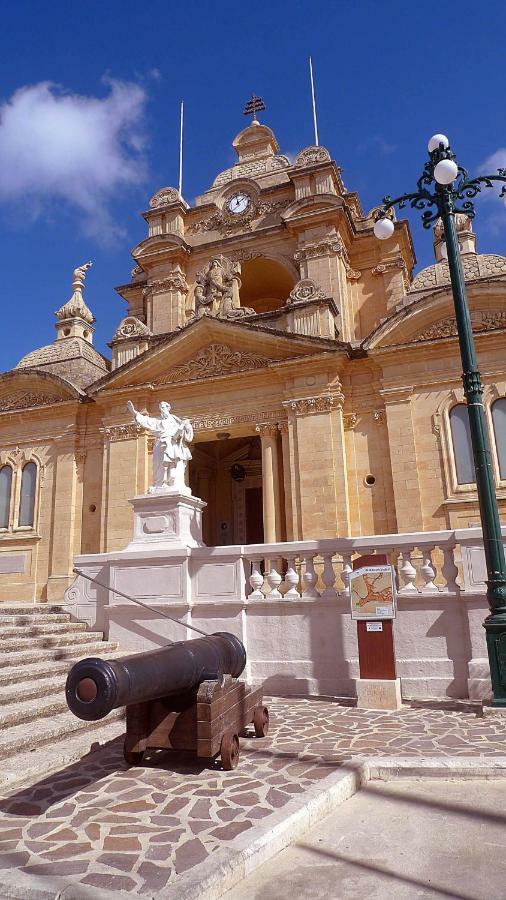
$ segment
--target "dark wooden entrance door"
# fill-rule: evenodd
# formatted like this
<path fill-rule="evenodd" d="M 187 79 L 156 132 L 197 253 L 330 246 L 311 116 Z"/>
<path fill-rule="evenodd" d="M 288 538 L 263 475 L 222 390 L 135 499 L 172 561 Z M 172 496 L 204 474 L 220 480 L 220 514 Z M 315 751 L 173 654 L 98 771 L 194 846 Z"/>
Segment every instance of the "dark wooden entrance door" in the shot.
<path fill-rule="evenodd" d="M 245 487 L 245 507 L 246 529 L 246 543 L 251 544 L 264 543 L 263 516 L 263 506 L 262 487 Z"/>

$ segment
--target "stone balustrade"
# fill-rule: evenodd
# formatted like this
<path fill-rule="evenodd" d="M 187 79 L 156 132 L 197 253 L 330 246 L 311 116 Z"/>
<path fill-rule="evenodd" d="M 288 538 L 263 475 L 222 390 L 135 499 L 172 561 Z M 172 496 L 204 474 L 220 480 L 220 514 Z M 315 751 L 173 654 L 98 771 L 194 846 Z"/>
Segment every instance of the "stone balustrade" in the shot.
<path fill-rule="evenodd" d="M 456 530 L 427 533 L 395 534 L 355 538 L 337 538 L 333 540 L 309 541 L 243 546 L 240 551 L 245 564 L 250 590 L 246 589 L 248 600 L 274 599 L 297 600 L 326 599 L 331 600 L 347 594 L 350 572 L 353 568 L 353 560 L 363 555 L 384 554 L 395 569 L 398 595 L 450 593 L 459 594 L 464 588 L 462 569 L 462 556 Z M 469 540 L 472 531 L 478 540 L 482 533 L 477 529 L 465 529 L 465 535 Z"/>
<path fill-rule="evenodd" d="M 483 621 L 487 614 L 485 570 L 481 528 L 248 545 L 159 548 L 154 544 L 145 550 L 133 545 L 121 551 L 77 557 L 76 567 L 99 583 L 92 583 L 79 575 L 66 593 L 66 602 L 71 612 L 131 651 L 149 650 L 170 641 L 192 637 L 191 624 L 207 632 L 226 630 L 238 634 L 248 650 L 247 677 L 266 686 L 267 691 L 284 694 L 354 696 L 359 671 L 356 624 L 351 618 L 347 586 L 354 561 L 361 556 L 386 555 L 395 568 L 397 587 L 397 612 L 394 628 L 397 668 L 404 698 L 459 697 L 476 699 L 489 694 L 490 686 Z M 141 608 L 122 596 L 121 592 L 149 606 Z M 163 614 L 173 616 L 176 621 L 168 621 Z"/>

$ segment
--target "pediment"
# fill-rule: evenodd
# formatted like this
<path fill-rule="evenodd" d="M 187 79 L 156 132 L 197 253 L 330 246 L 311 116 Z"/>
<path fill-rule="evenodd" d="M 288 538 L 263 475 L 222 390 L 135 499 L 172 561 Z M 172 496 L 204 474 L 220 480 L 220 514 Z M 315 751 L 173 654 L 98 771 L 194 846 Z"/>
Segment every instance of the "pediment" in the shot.
<path fill-rule="evenodd" d="M 0 412 L 8 412 L 41 407 L 72 400 L 81 399 L 84 394 L 59 376 L 33 370 L 22 369 L 9 372 L 0 375 Z"/>
<path fill-rule="evenodd" d="M 204 318 L 169 336 L 164 341 L 96 383 L 91 392 L 97 394 L 100 390 L 147 384 L 179 384 L 213 378 L 258 371 L 294 359 L 329 352 L 344 352 L 335 342 L 295 335 L 282 335 L 269 329 L 218 320 L 210 317 Z"/>
<path fill-rule="evenodd" d="M 364 343 L 364 348 L 370 350 L 405 345 L 419 345 L 446 338 L 453 338 L 457 336 L 457 327 L 451 294 L 448 290 L 437 295 L 423 297 L 401 308 L 381 324 Z M 486 291 L 475 288 L 468 291 L 471 322 L 474 333 L 491 332 L 506 328 L 506 299 L 496 287 Z"/>

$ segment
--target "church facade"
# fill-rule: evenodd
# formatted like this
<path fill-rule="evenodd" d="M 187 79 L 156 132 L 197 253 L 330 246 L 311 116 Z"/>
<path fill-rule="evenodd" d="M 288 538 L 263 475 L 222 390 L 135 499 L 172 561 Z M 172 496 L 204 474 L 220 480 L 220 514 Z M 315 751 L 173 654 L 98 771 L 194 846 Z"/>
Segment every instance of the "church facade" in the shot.
<path fill-rule="evenodd" d="M 87 264 L 74 271 L 72 298 L 58 310 L 55 342 L 27 354 L 13 370 L 0 375 L 0 600 L 60 601 L 73 579 L 73 557 L 123 548 L 132 536 L 132 510 L 127 500 L 145 492 L 151 480 L 152 438 L 128 412 L 127 402 L 148 416 L 156 415 L 160 402 L 169 400 L 176 415 L 191 420 L 195 436 L 188 473 L 192 493 L 207 502 L 202 527 L 207 545 L 232 545 L 462 528 L 480 521 L 443 231 L 437 223 L 434 230 L 435 263 L 414 276 L 415 255 L 407 222 L 397 222 L 392 238 L 381 243 L 373 236 L 373 211 L 363 211 L 358 195 L 345 187 L 339 168 L 323 146 L 306 147 L 292 163 L 279 149 L 272 129 L 255 121 L 234 138 L 237 164 L 219 174 L 191 208 L 174 187 L 158 190 L 144 214 L 149 235 L 133 250 L 132 280 L 116 289 L 126 302 L 125 316 L 112 336 L 110 361 L 92 347 L 94 317 L 84 299 Z M 506 257 L 477 253 L 470 220 L 460 215 L 457 222 L 484 394 L 501 515 L 506 511 Z"/>

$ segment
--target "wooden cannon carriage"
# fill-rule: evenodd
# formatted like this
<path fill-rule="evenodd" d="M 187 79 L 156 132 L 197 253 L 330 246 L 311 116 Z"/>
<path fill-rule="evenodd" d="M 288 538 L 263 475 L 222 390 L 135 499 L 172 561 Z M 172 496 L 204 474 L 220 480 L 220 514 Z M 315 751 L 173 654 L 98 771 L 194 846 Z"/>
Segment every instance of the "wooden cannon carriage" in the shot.
<path fill-rule="evenodd" d="M 253 724 L 256 736 L 261 738 L 267 734 L 269 725 L 269 711 L 262 703 L 262 688 L 254 688 L 227 675 L 223 679 L 203 681 L 197 689 L 179 697 L 168 697 L 127 706 L 124 754 L 126 761 L 132 765 L 140 764 L 144 751 L 154 749 L 171 749 L 179 751 L 192 751 L 198 758 L 211 759 L 220 754 L 223 769 L 230 770 L 237 766 L 239 759 L 239 737 L 249 725 Z"/>

